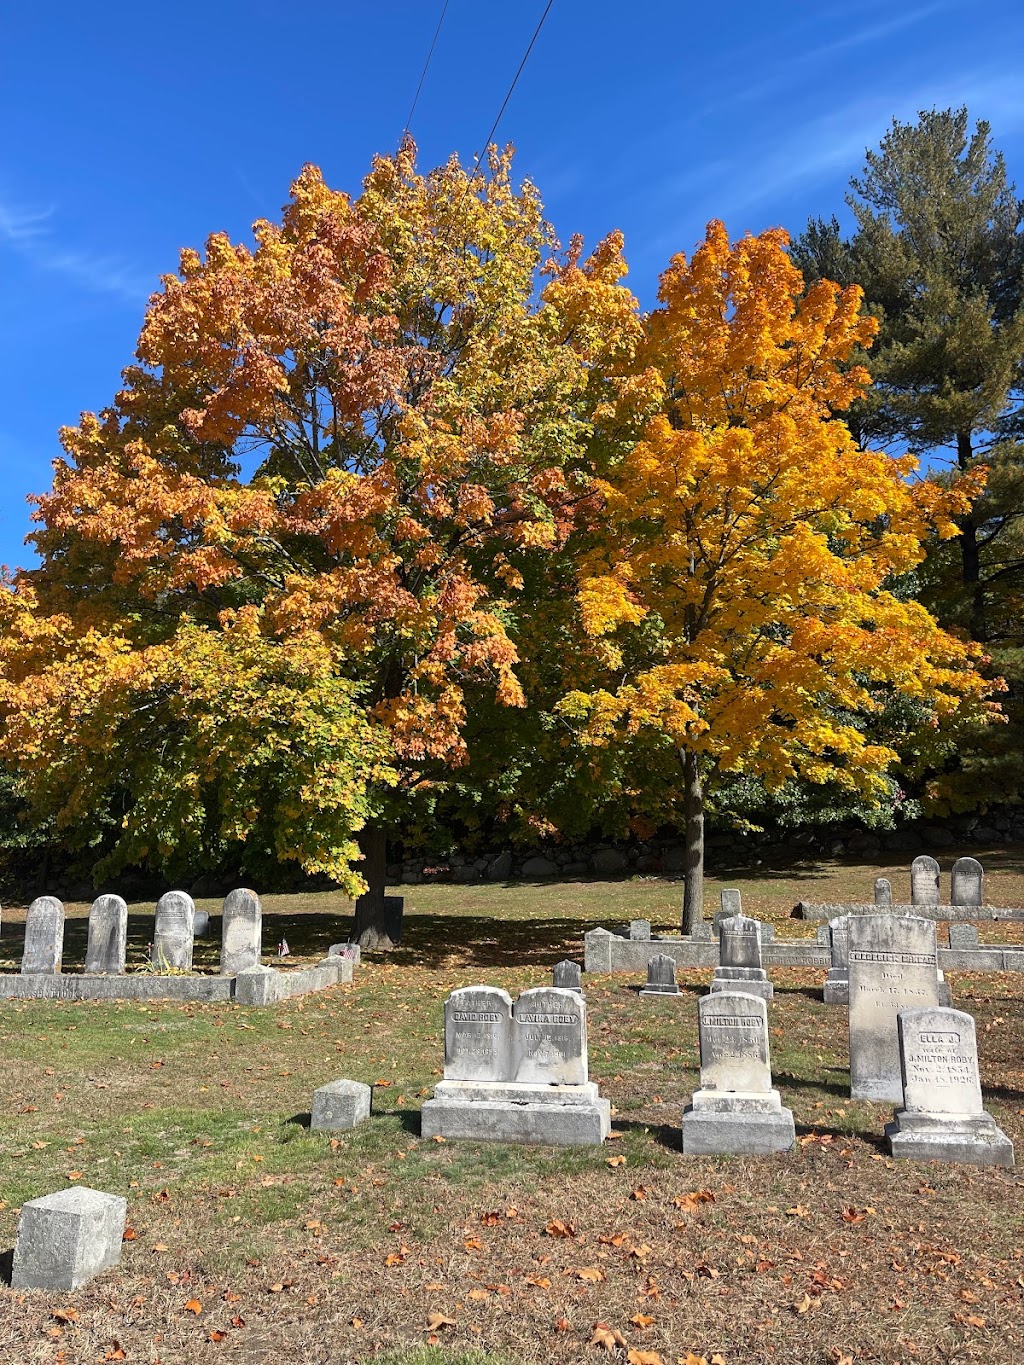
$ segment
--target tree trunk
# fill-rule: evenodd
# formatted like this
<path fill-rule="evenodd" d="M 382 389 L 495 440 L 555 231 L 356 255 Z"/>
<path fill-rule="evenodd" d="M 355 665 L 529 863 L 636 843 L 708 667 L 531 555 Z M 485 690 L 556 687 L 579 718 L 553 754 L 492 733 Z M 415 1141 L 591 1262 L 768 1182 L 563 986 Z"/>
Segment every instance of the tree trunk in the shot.
<path fill-rule="evenodd" d="M 703 792 L 698 756 L 688 749 L 682 752 L 684 787 L 685 842 L 685 877 L 682 922 L 682 933 L 689 934 L 695 932 L 703 920 L 704 858 L 704 825 Z"/>
<path fill-rule="evenodd" d="M 360 869 L 368 885 L 368 890 L 355 901 L 355 919 L 352 937 L 363 949 L 389 950 L 395 946 L 387 931 L 385 904 L 387 836 L 385 826 L 369 825 L 360 833 L 358 841 L 364 858 Z"/>
<path fill-rule="evenodd" d="M 984 641 L 986 637 L 986 617 L 983 585 L 981 581 L 979 548 L 977 537 L 977 526 L 972 512 L 956 519 L 961 532 L 962 575 L 963 583 L 969 594 L 969 629 L 974 640 Z M 957 460 L 959 468 L 966 471 L 973 459 L 973 450 L 970 432 L 957 434 Z"/>

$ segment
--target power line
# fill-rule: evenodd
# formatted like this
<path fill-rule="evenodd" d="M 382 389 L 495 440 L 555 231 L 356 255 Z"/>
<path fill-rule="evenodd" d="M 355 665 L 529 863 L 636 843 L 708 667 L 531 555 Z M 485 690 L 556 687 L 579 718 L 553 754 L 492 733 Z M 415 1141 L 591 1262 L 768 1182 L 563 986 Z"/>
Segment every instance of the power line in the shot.
<path fill-rule="evenodd" d="M 492 126 L 486 137 L 480 151 L 474 156 L 474 164 L 478 166 L 487 148 L 490 144 L 525 66 L 553 4 L 553 0 L 547 0 L 547 3 L 516 73 L 505 95 L 504 99 Z"/>
<path fill-rule="evenodd" d="M 415 112 L 438 37 L 447 11 L 449 0 L 445 0 L 442 9 L 419 80 L 404 128 L 405 133 L 410 131 L 413 116 Z"/>

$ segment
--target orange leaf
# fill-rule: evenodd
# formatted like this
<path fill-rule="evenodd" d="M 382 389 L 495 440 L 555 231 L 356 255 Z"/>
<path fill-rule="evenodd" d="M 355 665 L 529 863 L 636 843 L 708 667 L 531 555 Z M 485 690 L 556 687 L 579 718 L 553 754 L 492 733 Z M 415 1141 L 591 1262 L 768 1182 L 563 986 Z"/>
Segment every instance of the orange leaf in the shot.
<path fill-rule="evenodd" d="M 553 1220 L 546 1225 L 545 1231 L 548 1236 L 555 1237 L 573 1237 L 576 1235 L 574 1226 L 565 1223 L 561 1220 Z"/>
<path fill-rule="evenodd" d="M 213 1342 L 218 1342 L 222 1341 L 226 1338 L 227 1334 L 225 1331 L 217 1329 L 212 1329 L 208 1335 L 208 1339 Z"/>
<path fill-rule="evenodd" d="M 432 1312 L 428 1314 L 425 1331 L 433 1332 L 443 1327 L 453 1327 L 456 1325 L 455 1321 L 438 1312 Z"/>
<path fill-rule="evenodd" d="M 579 1270 L 568 1272 L 580 1280 L 591 1283 L 597 1283 L 606 1280 L 607 1276 L 600 1268 L 594 1267 L 586 1267 Z"/>
<path fill-rule="evenodd" d="M 614 1352 L 617 1348 L 626 1349 L 627 1343 L 620 1333 L 616 1330 L 611 1329 L 603 1322 L 598 1322 L 595 1326 L 589 1344 L 604 1349 L 609 1352 Z"/>
<path fill-rule="evenodd" d="M 636 1349 L 630 1349 L 627 1354 L 627 1359 L 628 1365 L 663 1365 L 662 1357 L 655 1351 L 643 1351 Z"/>
<path fill-rule="evenodd" d="M 198 1316 L 202 1311 L 202 1306 L 201 1302 L 193 1298 L 186 1302 L 183 1307 L 183 1311 L 190 1312 Z"/>
<path fill-rule="evenodd" d="M 546 1277 L 527 1277 L 525 1281 L 526 1284 L 545 1289 L 551 1288 L 551 1281 Z"/>
<path fill-rule="evenodd" d="M 617 1155 L 606 1159 L 606 1164 L 610 1167 L 624 1166 L 627 1162 L 627 1158 L 623 1155 Z"/>
<path fill-rule="evenodd" d="M 648 1315 L 645 1315 L 638 1312 L 629 1319 L 631 1323 L 639 1328 L 646 1328 L 653 1324 L 654 1318 Z"/>

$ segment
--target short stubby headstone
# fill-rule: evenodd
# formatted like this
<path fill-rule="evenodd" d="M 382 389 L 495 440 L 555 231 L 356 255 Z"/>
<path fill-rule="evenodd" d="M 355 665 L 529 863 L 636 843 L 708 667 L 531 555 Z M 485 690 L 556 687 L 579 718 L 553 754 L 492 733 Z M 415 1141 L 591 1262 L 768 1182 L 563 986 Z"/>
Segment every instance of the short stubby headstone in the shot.
<path fill-rule="evenodd" d="M 874 886 L 874 902 L 876 906 L 883 907 L 891 907 L 893 903 L 891 883 L 888 878 L 880 877 L 875 879 Z"/>
<path fill-rule="evenodd" d="M 556 1085 L 582 1085 L 588 1081 L 586 1012 L 584 999 L 573 992 L 549 987 L 540 987 L 523 992 L 513 1005 L 513 1018 L 515 1081 Z"/>
<path fill-rule="evenodd" d="M 851 1097 L 879 1101 L 901 1101 L 903 1094 L 899 1059 L 897 1016 L 902 1010 L 940 1003 L 935 922 L 921 917 L 883 914 L 850 916 L 849 924 L 849 1022 Z"/>
<path fill-rule="evenodd" d="M 849 1004 L 849 915 L 833 918 L 828 924 L 831 958 L 831 964 L 823 988 L 823 999 L 825 1004 Z"/>
<path fill-rule="evenodd" d="M 210 915 L 208 911 L 197 908 L 194 913 L 194 919 L 193 926 L 194 938 L 205 938 L 209 936 L 210 924 Z"/>
<path fill-rule="evenodd" d="M 773 987 L 762 965 L 761 928 L 759 922 L 742 914 L 738 914 L 721 920 L 719 960 L 710 988 L 712 993 L 735 990 L 746 991 L 770 1001 L 773 997 Z"/>
<path fill-rule="evenodd" d="M 233 975 L 261 964 L 262 952 L 262 908 L 259 896 L 253 891 L 243 887 L 230 892 L 223 902 L 222 919 L 222 943 L 220 965 L 220 975 Z"/>
<path fill-rule="evenodd" d="M 961 857 L 954 863 L 951 875 L 951 904 L 959 906 L 981 906 L 984 902 L 984 872 L 981 863 L 971 857 Z"/>
<path fill-rule="evenodd" d="M 679 996 L 681 992 L 676 979 L 676 964 L 674 958 L 665 954 L 657 954 L 648 961 L 648 972 L 646 985 L 640 992 L 640 996 Z"/>
<path fill-rule="evenodd" d="M 740 890 L 735 888 L 722 889 L 720 896 L 720 906 L 724 918 L 742 915 L 742 902 Z"/>
<path fill-rule="evenodd" d="M 736 989 L 705 996 L 699 1001 L 700 1085 L 682 1115 L 682 1147 L 685 1155 L 732 1154 L 764 1154 L 791 1149 L 796 1139 L 792 1112 L 782 1107 L 779 1092 L 772 1087 L 766 1005 L 764 999 Z"/>
<path fill-rule="evenodd" d="M 40 973 L 52 974 L 60 972 L 62 961 L 65 913 L 62 902 L 54 896 L 41 896 L 32 901 L 26 913 L 24 946 L 21 970 L 24 974 Z"/>
<path fill-rule="evenodd" d="M 979 932 L 977 926 L 969 923 L 961 923 L 951 922 L 949 926 L 949 948 L 954 949 L 965 949 L 972 950 L 979 948 Z"/>
<path fill-rule="evenodd" d="M 635 919 L 630 921 L 628 928 L 628 937 L 632 940 L 649 940 L 652 935 L 652 929 L 650 921 L 643 919 Z"/>
<path fill-rule="evenodd" d="M 97 898 L 92 905 L 89 917 L 87 950 L 84 970 L 88 974 L 123 974 L 125 969 L 127 929 L 127 906 L 122 897 L 114 894 L 104 894 Z"/>
<path fill-rule="evenodd" d="M 346 1079 L 340 1079 L 320 1087 L 314 1092 L 311 1111 L 310 1128 L 314 1131 L 341 1131 L 353 1128 L 370 1114 L 371 1102 L 371 1088 L 368 1084 Z"/>
<path fill-rule="evenodd" d="M 899 1042 L 904 1104 L 886 1130 L 893 1156 L 923 1160 L 935 1159 L 977 1165 L 1013 1166 L 1013 1145 L 984 1109 L 979 1073 L 974 1018 L 965 1012 L 939 1007 L 926 1007 L 902 1011 L 898 1017 Z"/>
<path fill-rule="evenodd" d="M 181 970 L 191 972 L 193 963 L 195 906 L 191 896 L 184 891 L 169 891 L 159 898 L 156 908 L 152 961 L 159 971 Z"/>
<path fill-rule="evenodd" d="M 566 959 L 559 962 L 552 968 L 552 984 L 555 988 L 572 990 L 577 993 L 582 993 L 582 974 L 580 965 L 574 961 Z"/>
<path fill-rule="evenodd" d="M 940 905 L 940 867 L 936 860 L 929 855 L 920 855 L 913 860 L 911 867 L 911 902 L 915 905 Z"/>
<path fill-rule="evenodd" d="M 21 1211 L 13 1259 L 11 1284 L 14 1289 L 39 1289 L 66 1291 L 77 1289 L 120 1261 L 126 1216 L 126 1198 L 79 1186 L 25 1202 Z"/>
<path fill-rule="evenodd" d="M 495 987 L 480 986 L 458 989 L 451 994 L 445 1004 L 445 1056 L 444 1075 L 446 1080 L 479 1080 L 498 1081 L 511 1080 L 513 1072 L 512 1043 L 512 1001 L 507 992 Z"/>

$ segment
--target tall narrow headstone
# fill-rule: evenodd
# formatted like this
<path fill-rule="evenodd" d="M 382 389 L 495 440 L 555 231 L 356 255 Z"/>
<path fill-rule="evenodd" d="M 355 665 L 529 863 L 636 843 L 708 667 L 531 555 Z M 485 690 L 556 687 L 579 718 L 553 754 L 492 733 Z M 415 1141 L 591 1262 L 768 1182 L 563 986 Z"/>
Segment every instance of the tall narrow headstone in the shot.
<path fill-rule="evenodd" d="M 887 878 L 880 877 L 875 879 L 874 886 L 874 902 L 876 906 L 883 907 L 891 907 L 893 902 L 891 883 Z"/>
<path fill-rule="evenodd" d="M 849 929 L 850 915 L 844 915 L 831 919 L 828 926 L 830 939 L 831 963 L 823 989 L 823 999 L 826 1004 L 849 1004 Z"/>
<path fill-rule="evenodd" d="M 959 906 L 981 906 L 984 902 L 984 875 L 982 864 L 972 857 L 960 857 L 954 864 L 951 876 L 951 904 Z"/>
<path fill-rule="evenodd" d="M 711 992 L 741 990 L 768 1000 L 773 999 L 773 988 L 762 965 L 761 944 L 761 927 L 758 921 L 741 914 L 722 919 L 720 926 L 720 940 L 719 963 L 711 983 Z"/>
<path fill-rule="evenodd" d="M 513 1005 L 513 1033 L 515 1081 L 555 1085 L 578 1085 L 588 1080 L 586 1011 L 585 1001 L 573 992 L 544 987 L 524 991 Z"/>
<path fill-rule="evenodd" d="M 229 893 L 223 902 L 222 917 L 222 945 L 219 972 L 223 975 L 232 975 L 261 965 L 262 951 L 262 909 L 259 896 L 252 890 L 240 888 Z"/>
<path fill-rule="evenodd" d="M 191 971 L 193 963 L 195 906 L 191 896 L 183 891 L 170 891 L 161 896 L 156 907 L 152 960 L 158 971 Z"/>
<path fill-rule="evenodd" d="M 884 914 L 851 916 L 849 922 L 849 1022 L 851 1097 L 879 1101 L 900 1101 L 903 1097 L 896 1016 L 903 1010 L 940 1003 L 935 922 L 921 917 Z"/>
<path fill-rule="evenodd" d="M 1014 1166 L 1013 1145 L 984 1109 L 978 1066 L 975 1024 L 971 1015 L 952 1009 L 927 1007 L 901 1011 L 898 1021 L 904 1104 L 886 1130 L 893 1156 L 921 1160 L 939 1160 L 977 1165 Z"/>
<path fill-rule="evenodd" d="M 685 1155 L 734 1154 L 763 1154 L 789 1150 L 795 1143 L 794 1115 L 782 1106 L 779 1092 L 772 1087 L 766 1005 L 763 999 L 738 990 L 705 996 L 699 1002 L 700 1086 L 683 1112 L 682 1143 Z"/>
<path fill-rule="evenodd" d="M 502 1081 L 510 1079 L 512 1074 L 512 1001 L 507 992 L 496 987 L 480 986 L 458 989 L 451 994 L 445 1004 L 445 1055 L 444 1074 L 446 1080 L 479 1080 Z"/>
<path fill-rule="evenodd" d="M 123 974 L 125 970 L 127 928 L 127 907 L 123 898 L 114 894 L 103 894 L 94 901 L 90 910 L 85 970 L 86 974 Z"/>
<path fill-rule="evenodd" d="M 641 996 L 679 996 L 681 992 L 676 980 L 676 964 L 674 958 L 665 954 L 657 954 L 648 961 L 647 983 L 640 993 Z"/>
<path fill-rule="evenodd" d="M 21 970 L 23 974 L 43 973 L 50 974 L 60 973 L 62 961 L 65 913 L 62 902 L 54 896 L 42 896 L 35 899 L 28 908 L 26 915 L 24 947 Z"/>
<path fill-rule="evenodd" d="M 555 988 L 572 990 L 578 993 L 582 993 L 581 966 L 574 961 L 566 959 L 556 964 L 552 970 L 552 984 Z"/>
<path fill-rule="evenodd" d="M 940 867 L 936 860 L 929 855 L 920 855 L 913 860 L 911 867 L 911 902 L 915 905 L 940 905 Z"/>

